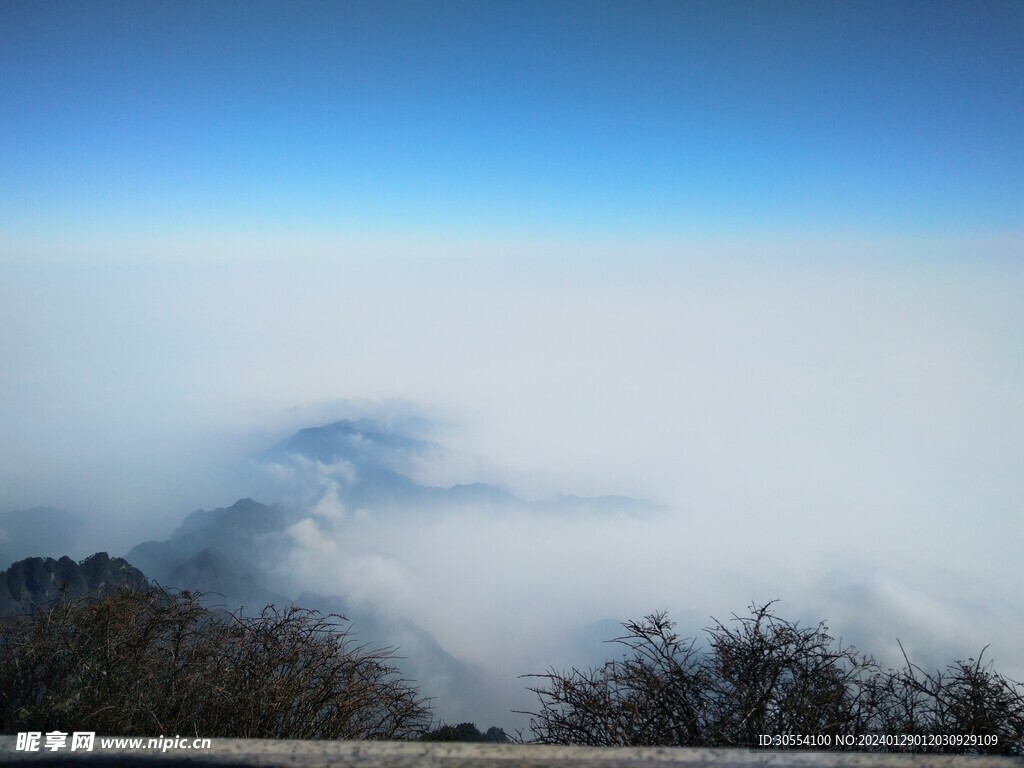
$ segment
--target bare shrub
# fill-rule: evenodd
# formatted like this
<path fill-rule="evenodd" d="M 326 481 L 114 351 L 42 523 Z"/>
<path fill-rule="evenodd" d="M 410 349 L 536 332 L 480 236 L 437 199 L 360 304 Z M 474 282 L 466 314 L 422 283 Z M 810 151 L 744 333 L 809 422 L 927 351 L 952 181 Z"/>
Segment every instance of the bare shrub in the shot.
<path fill-rule="evenodd" d="M 751 606 L 751 616 L 734 618 L 735 628 L 717 621 L 707 631 L 711 653 L 702 660 L 710 682 L 709 697 L 711 701 L 708 725 L 711 742 L 722 745 L 748 746 L 755 744 L 760 734 L 810 734 L 827 733 L 841 728 L 844 733 L 861 734 L 870 724 L 871 704 L 859 695 L 859 683 L 876 669 L 874 661 L 851 647 L 834 647 L 834 640 L 823 621 L 811 629 L 774 616 L 770 603 L 760 607 Z"/>
<path fill-rule="evenodd" d="M 429 723 L 429 708 L 412 685 L 398 676 L 391 649 L 372 649 L 355 645 L 341 617 L 295 608 L 281 610 L 269 607 L 257 618 L 215 612 L 201 604 L 201 594 L 156 589 L 144 592 L 125 590 L 108 597 L 89 597 L 56 604 L 31 616 L 6 621 L 0 634 L 0 716 L 4 733 L 29 730 L 86 730 L 119 735 L 194 734 L 205 736 L 280 738 L 400 738 L 419 734 Z"/>
<path fill-rule="evenodd" d="M 927 673 L 904 656 L 905 666 L 899 670 L 889 670 L 873 682 L 881 690 L 877 697 L 881 703 L 875 714 L 876 732 L 904 733 L 924 736 L 965 735 L 998 736 L 999 747 L 995 749 L 966 749 L 956 744 L 930 743 L 922 751 L 943 753 L 959 753 L 967 751 L 1024 754 L 1024 693 L 1020 685 L 994 671 L 992 662 L 983 663 L 985 648 L 975 659 L 957 661 L 947 666 L 946 670 Z"/>
<path fill-rule="evenodd" d="M 548 686 L 528 688 L 539 696 L 542 705 L 539 713 L 532 713 L 531 729 L 537 742 L 552 744 L 573 744 L 595 746 L 681 744 L 701 744 L 707 706 L 705 673 L 695 653 L 693 641 L 682 641 L 671 631 L 674 625 L 663 613 L 647 616 L 643 621 L 623 624 L 629 634 L 609 642 L 624 645 L 629 650 L 620 660 L 610 660 L 601 667 L 584 671 L 574 669 L 565 674 L 550 670 L 545 674 L 526 676 L 545 679 Z"/>
<path fill-rule="evenodd" d="M 701 651 L 693 639 L 679 639 L 665 613 L 656 613 L 639 622 L 625 622 L 626 635 L 608 641 L 626 648 L 622 656 L 596 668 L 525 676 L 545 681 L 527 689 L 538 695 L 539 711 L 528 712 L 533 740 L 540 743 L 615 746 L 665 745 L 755 747 L 761 734 L 838 735 L 859 737 L 874 734 L 936 736 L 949 734 L 998 736 L 997 743 L 945 743 L 933 738 L 906 744 L 874 744 L 874 750 L 1021 754 L 1024 731 L 1024 695 L 1018 685 L 996 673 L 979 659 L 951 664 L 945 673 L 926 674 L 908 660 L 903 670 L 882 670 L 871 657 L 835 641 L 824 622 L 809 628 L 776 617 L 771 604 L 750 607 L 750 615 L 706 628 L 707 646 Z"/>

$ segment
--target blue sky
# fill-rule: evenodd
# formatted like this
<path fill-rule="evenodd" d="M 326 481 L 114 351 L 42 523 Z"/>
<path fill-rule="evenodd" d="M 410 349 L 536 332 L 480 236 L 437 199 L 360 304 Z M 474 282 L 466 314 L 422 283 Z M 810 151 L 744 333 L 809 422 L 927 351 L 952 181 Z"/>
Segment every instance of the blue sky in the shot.
<path fill-rule="evenodd" d="M 92 525 L 80 556 L 169 536 L 189 510 L 229 505 L 247 490 L 227 487 L 220 469 L 298 429 L 344 418 L 422 416 L 450 452 L 447 464 L 423 469 L 425 483 L 495 482 L 530 500 L 560 494 L 628 494 L 665 504 L 665 516 L 639 526 L 603 519 L 582 531 L 575 521 L 423 520 L 400 532 L 366 523 L 385 551 L 360 552 L 416 577 L 394 604 L 466 657 L 508 666 L 509 679 L 542 666 L 547 627 L 686 610 L 695 630 L 756 600 L 783 599 L 782 614 L 833 619 L 837 633 L 899 661 L 895 637 L 942 663 L 991 643 L 997 667 L 1024 680 L 1024 560 L 1024 193 L 1024 4 L 1017 2 L 592 2 L 0 3 L 0 511 L 48 504 L 85 515 Z M 312 580 L 337 565 L 308 554 Z M 537 585 L 542 577 L 575 585 L 565 592 Z"/>
<path fill-rule="evenodd" d="M 166 242 L 173 237 L 222 239 L 253 230 L 285 237 L 306 234 L 336 242 L 386 237 L 545 240 L 654 237 L 685 242 L 688 237 L 815 233 L 832 237 L 1017 235 L 1021 230 L 1024 116 L 1024 11 L 1018 3 L 240 3 L 58 3 L 5 3 L 0 11 L 0 231 L 21 244 L 64 235 L 59 249 L 73 256 L 76 239 L 132 238 L 133 243 Z"/>

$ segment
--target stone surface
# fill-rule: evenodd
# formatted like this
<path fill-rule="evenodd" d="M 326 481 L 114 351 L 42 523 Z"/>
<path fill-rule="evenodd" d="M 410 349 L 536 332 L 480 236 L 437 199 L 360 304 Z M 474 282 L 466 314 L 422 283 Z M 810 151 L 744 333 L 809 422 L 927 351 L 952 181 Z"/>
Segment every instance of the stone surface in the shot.
<path fill-rule="evenodd" d="M 721 768 L 813 768 L 819 766 L 823 768 L 1022 768 L 1024 759 L 1004 757 L 979 757 L 833 752 L 720 750 L 671 748 L 599 748 L 457 743 L 292 741 L 236 739 L 213 739 L 210 750 L 102 750 L 97 747 L 93 752 L 20 752 L 15 750 L 16 736 L 0 736 L 0 764 L 32 765 L 149 766 L 164 768 L 171 766 L 247 766 L 323 768 L 411 768 L 416 765 L 431 768 L 554 768 L 622 766 L 628 768 L 652 765 Z"/>

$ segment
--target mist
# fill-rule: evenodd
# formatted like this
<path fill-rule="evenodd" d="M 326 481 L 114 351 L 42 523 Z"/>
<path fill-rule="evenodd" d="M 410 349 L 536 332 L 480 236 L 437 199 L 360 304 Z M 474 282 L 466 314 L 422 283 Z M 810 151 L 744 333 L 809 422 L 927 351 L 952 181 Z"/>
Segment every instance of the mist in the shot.
<path fill-rule="evenodd" d="M 594 637 L 618 622 L 667 609 L 688 635 L 751 604 L 780 598 L 780 616 L 828 621 L 835 634 L 896 665 L 897 639 L 924 664 L 943 664 L 981 650 L 1009 677 L 1024 678 L 1020 501 L 1024 498 L 1024 318 L 1020 311 L 1024 275 L 1015 260 L 684 258 L 611 258 L 555 252 L 551 258 L 409 257 L 85 265 L 43 263 L 8 267 L 0 291 L 0 345 L 7 363 L 1 387 L 5 429 L 0 446 L 0 511 L 44 505 L 68 510 L 86 521 L 77 557 L 102 549 L 121 555 L 141 540 L 166 538 L 192 509 L 225 506 L 244 496 L 293 504 L 299 515 L 283 539 L 271 575 L 291 593 L 314 591 L 372 604 L 424 627 L 451 654 L 486 671 L 511 697 L 524 695 L 518 675 L 598 661 Z M 523 503 L 437 506 L 428 509 L 351 507 L 338 490 L 351 466 L 288 468 L 284 478 L 261 464 L 263 497 L 237 468 L 299 429 L 360 417 L 434 446 L 422 455 L 385 457 L 422 486 L 492 483 Z M 570 513 L 556 502 L 562 494 L 634 498 L 634 507 Z"/>
<path fill-rule="evenodd" d="M 984 651 L 1012 676 L 1022 668 L 1018 637 L 1024 616 L 1011 572 L 1004 577 L 959 564 L 954 545 L 942 547 L 922 529 L 915 541 L 935 547 L 929 558 L 907 545 L 885 546 L 886 531 L 873 532 L 852 515 L 849 521 L 824 521 L 801 542 L 776 529 L 774 521 L 702 514 L 617 496 L 609 506 L 600 499 L 579 499 L 576 508 L 563 495 L 541 500 L 367 506 L 345 505 L 343 488 L 360 473 L 348 462 L 326 465 L 294 457 L 301 471 L 275 475 L 306 495 L 305 513 L 286 531 L 274 577 L 292 593 L 330 590 L 412 621 L 430 632 L 450 654 L 486 672 L 489 692 L 455 715 L 459 719 L 507 708 L 495 722 L 523 727 L 525 720 L 507 716 L 507 709 L 528 709 L 532 703 L 520 675 L 598 663 L 617 651 L 598 642 L 619 636 L 617 622 L 667 609 L 683 635 L 701 637 L 714 618 L 727 622 L 750 606 L 778 600 L 777 612 L 810 625 L 826 619 L 835 636 L 873 654 L 884 665 L 901 666 L 904 649 L 918 665 L 931 669 Z"/>

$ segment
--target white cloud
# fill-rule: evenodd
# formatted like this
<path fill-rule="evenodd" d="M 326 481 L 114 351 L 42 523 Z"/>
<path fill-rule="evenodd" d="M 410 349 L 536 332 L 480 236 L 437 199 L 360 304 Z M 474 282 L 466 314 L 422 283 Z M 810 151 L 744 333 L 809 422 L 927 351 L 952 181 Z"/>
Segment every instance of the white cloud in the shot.
<path fill-rule="evenodd" d="M 539 511 L 481 516 L 458 510 L 386 517 L 345 507 L 337 490 L 354 479 L 349 465 L 280 464 L 275 471 L 307 484 L 309 519 L 292 530 L 297 578 L 328 593 L 337 585 L 406 612 L 460 655 L 530 672 L 580 624 L 667 608 L 698 623 L 742 609 L 752 600 L 783 599 L 780 612 L 832 618 L 836 629 L 882 643 L 896 635 L 918 647 L 999 644 L 1001 661 L 1024 668 L 1009 638 L 1019 637 L 1024 444 L 1023 271 L 1010 259 L 847 258 L 626 260 L 624 253 L 559 260 L 405 260 L 196 265 L 87 276 L 31 269 L 0 288 L 0 337 L 8 364 L 0 388 L 6 429 L 0 451 L 2 506 L 60 505 L 91 515 L 96 531 L 131 543 L 168 534 L 186 510 L 233 502 L 213 469 L 272 442 L 261 427 L 277 434 L 339 418 L 395 411 L 395 423 L 434 423 L 446 453 L 411 459 L 406 468 L 425 483 L 495 482 L 531 500 L 559 493 L 634 495 L 665 503 L 670 510 L 644 519 L 561 519 Z"/>

